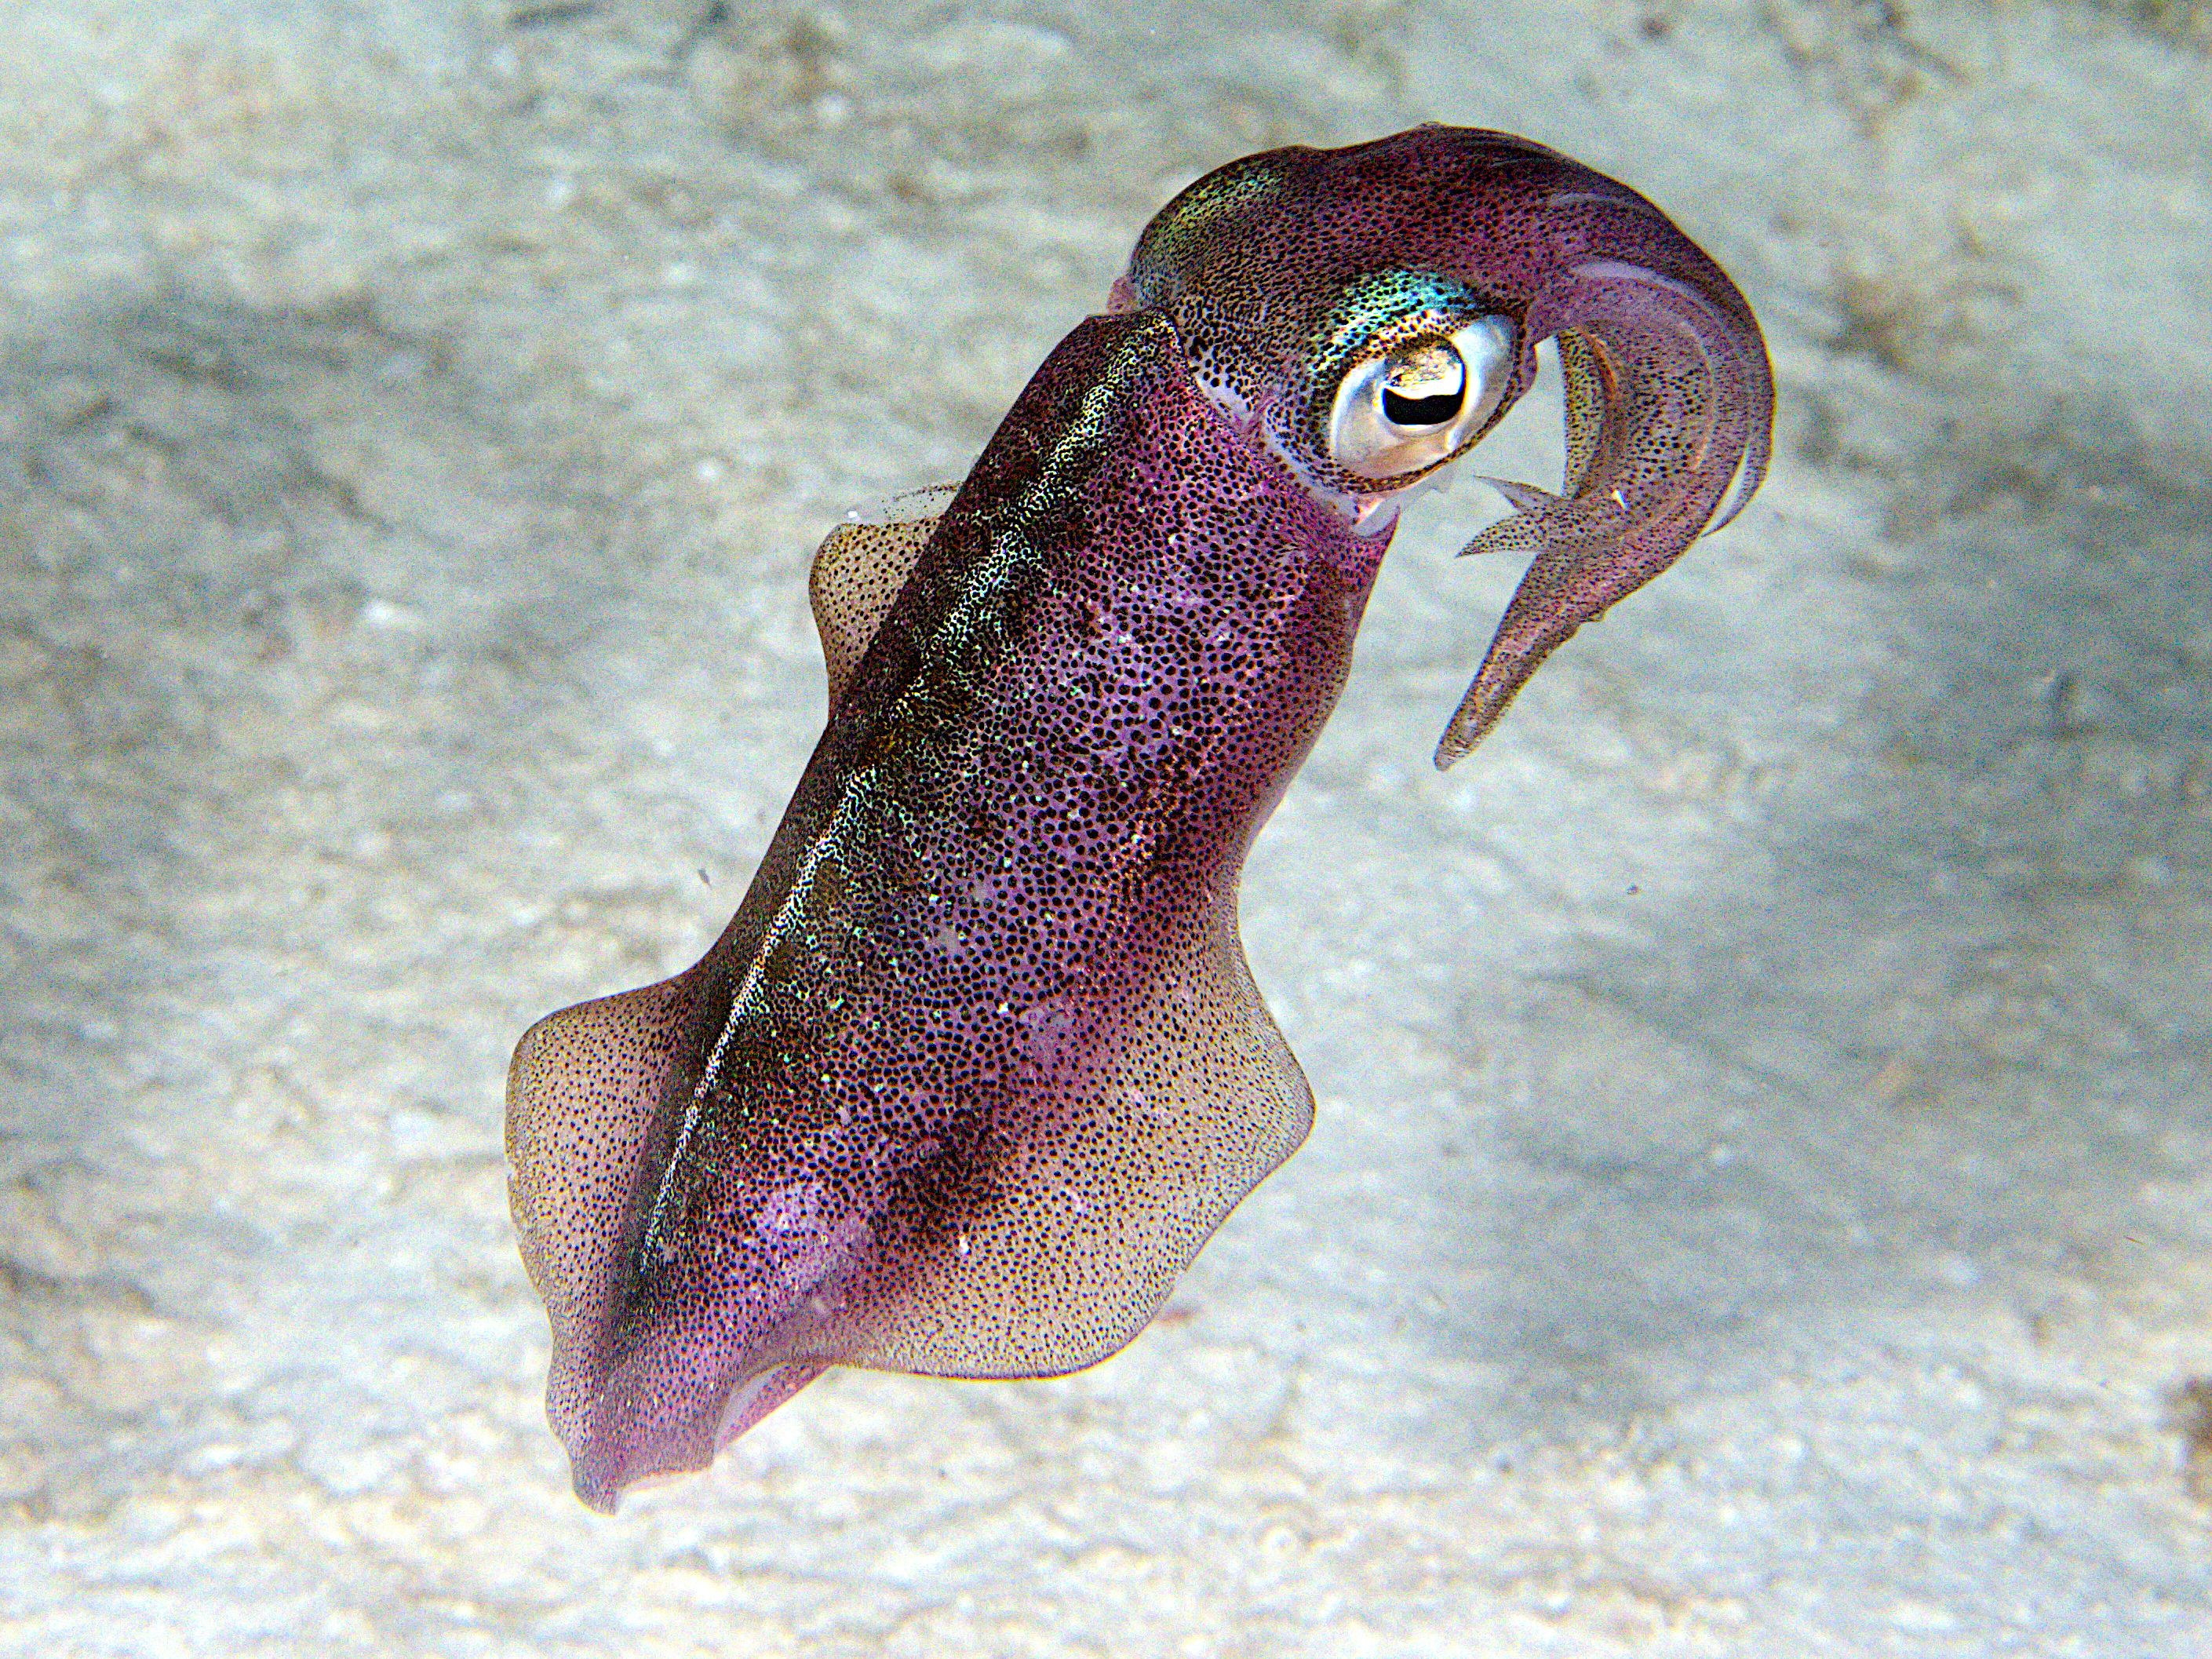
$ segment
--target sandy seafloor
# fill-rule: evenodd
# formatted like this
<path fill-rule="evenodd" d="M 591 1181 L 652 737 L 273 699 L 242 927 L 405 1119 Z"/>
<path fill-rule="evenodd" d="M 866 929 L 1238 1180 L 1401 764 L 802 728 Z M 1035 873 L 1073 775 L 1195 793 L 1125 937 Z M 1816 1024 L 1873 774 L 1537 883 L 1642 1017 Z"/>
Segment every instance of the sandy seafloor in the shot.
<path fill-rule="evenodd" d="M 0 15 L 0 878 L 5 1163 L 0 1172 L 0 1650 L 38 1654 L 2189 1656 L 2212 1649 L 2212 108 L 2201 9 L 1711 3 L 807 7 L 485 0 L 25 0 Z M 1490 744 L 1447 775 L 1427 757 L 1517 572 L 1449 556 L 1494 501 L 1471 482 L 1416 507 L 1383 573 L 1346 702 L 1253 858 L 1243 911 L 1250 957 L 1322 1101 L 1309 1146 L 1229 1220 L 1154 1328 L 1112 1363 L 1066 1381 L 984 1385 L 833 1374 L 694 1478 L 587 1514 L 540 1415 L 548 1336 L 510 1239 L 499 1130 L 504 1060 L 532 1017 L 690 963 L 733 905 L 818 730 L 823 694 L 802 584 L 811 545 L 847 507 L 962 471 L 1032 368 L 1104 291 L 1150 213 L 1200 171 L 1257 148 L 1371 137 L 1428 118 L 1518 130 L 1648 192 L 1735 274 L 1765 321 L 1781 384 L 1774 475 L 1750 512 L 1548 665 Z M 1550 483 L 1556 410 L 1531 404 L 1473 469 Z"/>

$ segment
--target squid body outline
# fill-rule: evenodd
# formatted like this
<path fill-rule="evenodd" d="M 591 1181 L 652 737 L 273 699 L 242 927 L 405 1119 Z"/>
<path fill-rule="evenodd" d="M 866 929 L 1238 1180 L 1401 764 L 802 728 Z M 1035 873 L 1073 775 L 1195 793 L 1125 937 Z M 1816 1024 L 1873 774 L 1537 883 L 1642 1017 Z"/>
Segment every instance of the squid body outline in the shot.
<path fill-rule="evenodd" d="M 1037 370 L 963 483 L 830 535 L 810 582 L 831 685 L 829 724 L 741 907 L 703 960 L 669 980 L 550 1014 L 521 1038 L 509 1073 L 507 1137 L 513 1218 L 555 1340 L 547 1407 L 585 1503 L 609 1511 L 633 1481 L 694 1468 L 833 1364 L 970 1378 L 1054 1376 L 1102 1360 L 1136 1334 L 1231 1208 L 1303 1140 L 1313 1095 L 1254 987 L 1237 931 L 1237 884 L 1247 848 L 1335 704 L 1369 590 L 1406 497 L 1477 442 L 1531 385 L 1540 341 L 1558 340 L 1566 386 L 1566 476 L 1558 493 L 1494 480 L 1515 510 L 1467 549 L 1534 556 L 1437 757 L 1446 766 L 1483 736 L 1547 652 L 1741 509 L 1765 474 L 1773 389 L 1757 321 L 1728 276 L 1641 195 L 1537 143 L 1493 131 L 1427 126 L 1340 150 L 1281 149 L 1224 166 L 1178 195 L 1146 229 L 1103 314 L 1080 323 Z"/>

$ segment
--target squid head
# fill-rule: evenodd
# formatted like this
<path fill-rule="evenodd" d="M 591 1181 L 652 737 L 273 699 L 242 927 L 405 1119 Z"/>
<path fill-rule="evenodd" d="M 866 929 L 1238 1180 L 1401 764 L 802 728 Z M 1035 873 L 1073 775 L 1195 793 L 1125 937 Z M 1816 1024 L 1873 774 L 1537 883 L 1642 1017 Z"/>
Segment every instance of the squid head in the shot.
<path fill-rule="evenodd" d="M 1193 185 L 1147 228 L 1109 305 L 1050 354 L 963 483 L 839 528 L 816 555 L 811 592 L 830 669 L 830 722 L 738 914 L 702 961 L 668 981 L 550 1014 L 523 1036 L 509 1073 L 507 1136 L 514 1218 L 555 1335 L 549 1410 L 586 1502 L 607 1509 L 636 1480 L 695 1468 L 831 1364 L 969 1377 L 1049 1376 L 1098 1361 L 1136 1334 L 1234 1204 L 1300 1144 L 1312 1095 L 1254 986 L 1237 932 L 1236 888 L 1247 848 L 1335 704 L 1369 590 L 1404 499 L 1478 441 L 1530 384 L 1537 343 L 1558 337 L 1567 383 L 1567 472 L 1560 492 L 1501 483 L 1515 510 L 1469 548 L 1534 556 L 1437 759 L 1465 753 L 1550 649 L 1658 571 L 1762 476 L 1772 395 L 1758 327 L 1727 277 L 1642 197 L 1540 146 L 1494 133 L 1430 127 L 1342 151 L 1284 150 L 1237 162 Z"/>
<path fill-rule="evenodd" d="M 1559 493 L 1492 478 L 1516 510 L 1464 550 L 1530 552 L 1535 557 L 1436 755 L 1448 767 L 1485 735 L 1544 657 L 1583 623 L 1667 568 L 1701 532 L 1725 525 L 1759 485 L 1768 457 L 1772 389 L 1764 342 L 1747 302 L 1722 270 L 1640 194 L 1545 147 L 1501 133 L 1431 126 L 1342 150 L 1285 149 L 1232 162 L 1187 189 L 1146 230 L 1113 298 L 1116 308 L 1158 311 L 1175 321 L 1197 380 L 1232 422 L 1365 532 L 1389 526 L 1405 495 L 1479 442 L 1531 385 L 1540 343 L 1558 339 L 1566 389 L 1566 474 Z"/>

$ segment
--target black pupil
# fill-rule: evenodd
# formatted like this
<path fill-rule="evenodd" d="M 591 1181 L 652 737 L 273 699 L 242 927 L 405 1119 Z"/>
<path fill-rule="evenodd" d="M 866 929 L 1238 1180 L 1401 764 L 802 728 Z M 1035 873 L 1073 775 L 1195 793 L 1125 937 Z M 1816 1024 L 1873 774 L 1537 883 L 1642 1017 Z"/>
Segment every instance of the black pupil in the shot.
<path fill-rule="evenodd" d="M 1381 407 L 1384 418 L 1399 426 L 1429 426 L 1445 423 L 1459 413 L 1463 401 L 1463 392 L 1456 389 L 1425 396 L 1407 397 L 1385 384 L 1382 392 Z"/>

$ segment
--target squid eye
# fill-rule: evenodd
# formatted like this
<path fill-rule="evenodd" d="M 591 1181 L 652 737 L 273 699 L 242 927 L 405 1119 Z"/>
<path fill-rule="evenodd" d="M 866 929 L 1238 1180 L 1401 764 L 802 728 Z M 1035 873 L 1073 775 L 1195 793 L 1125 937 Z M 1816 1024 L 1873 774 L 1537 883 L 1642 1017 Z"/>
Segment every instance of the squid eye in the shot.
<path fill-rule="evenodd" d="M 1484 317 L 1446 337 L 1413 341 L 1354 364 L 1338 387 L 1328 420 L 1327 441 L 1330 459 L 1346 471 L 1366 479 L 1390 479 L 1427 469 L 1455 455 L 1496 408 L 1512 367 L 1513 327 L 1506 317 Z"/>

